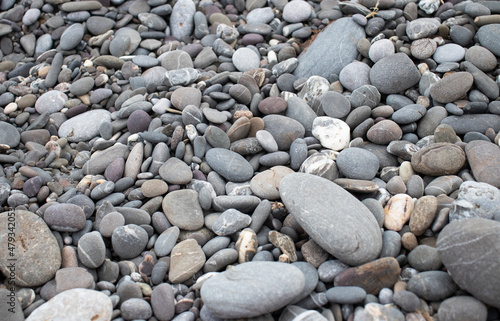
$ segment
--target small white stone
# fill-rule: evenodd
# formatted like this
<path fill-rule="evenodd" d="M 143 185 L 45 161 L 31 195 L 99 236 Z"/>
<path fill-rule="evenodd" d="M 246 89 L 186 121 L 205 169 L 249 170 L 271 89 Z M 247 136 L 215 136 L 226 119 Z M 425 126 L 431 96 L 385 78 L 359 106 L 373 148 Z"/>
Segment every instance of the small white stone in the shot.
<path fill-rule="evenodd" d="M 4 113 L 7 115 L 17 110 L 18 105 L 14 102 L 12 102 L 10 103 L 4 107 Z"/>
<path fill-rule="evenodd" d="M 197 136 L 198 138 L 198 133 L 196 128 L 194 125 L 190 124 L 187 124 L 185 128 L 187 136 L 192 143 Z"/>
<path fill-rule="evenodd" d="M 85 60 L 84 65 L 84 67 L 88 68 L 93 66 L 93 62 L 90 60 Z"/>
<path fill-rule="evenodd" d="M 107 321 L 111 320 L 113 308 L 110 298 L 101 292 L 87 289 L 78 288 L 65 291 L 55 296 L 47 302 L 43 304 L 32 312 L 26 320 L 27 321 L 59 320 L 74 321 L 86 320 L 101 321 Z"/>
<path fill-rule="evenodd" d="M 320 141 L 321 145 L 327 148 L 331 149 L 335 151 L 339 151 L 345 148 L 348 144 L 350 140 L 350 129 L 348 125 L 341 120 L 330 117 L 324 116 L 322 117 L 318 117 L 314 120 L 312 128 L 312 134 Z"/>

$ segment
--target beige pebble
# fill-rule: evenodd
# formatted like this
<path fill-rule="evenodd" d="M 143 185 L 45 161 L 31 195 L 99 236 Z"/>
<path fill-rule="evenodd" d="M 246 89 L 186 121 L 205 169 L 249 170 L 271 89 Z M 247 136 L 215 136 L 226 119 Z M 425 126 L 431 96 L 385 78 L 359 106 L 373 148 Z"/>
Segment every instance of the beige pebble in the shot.
<path fill-rule="evenodd" d="M 80 96 L 77 97 L 82 101 L 82 103 L 86 105 L 90 105 L 91 104 L 90 101 L 90 96 L 87 94 Z"/>
<path fill-rule="evenodd" d="M 405 161 L 401 163 L 399 170 L 399 175 L 403 180 L 405 184 L 406 184 L 411 176 L 415 174 L 415 172 L 412 167 L 411 162 L 407 161 Z"/>
<path fill-rule="evenodd" d="M 168 186 L 166 182 L 160 179 L 150 179 L 143 183 L 141 187 L 141 191 L 144 196 L 148 198 L 152 198 L 158 196 L 166 194 L 168 190 Z"/>
<path fill-rule="evenodd" d="M 437 213 L 437 209 L 438 203 L 436 197 L 431 195 L 427 195 L 418 199 L 415 205 L 415 208 L 411 216 L 409 225 L 411 232 L 418 236 L 422 235 L 431 225 Z"/>
<path fill-rule="evenodd" d="M 407 233 L 404 233 L 401 240 L 403 247 L 409 251 L 411 251 L 418 246 L 418 242 L 416 237 L 413 233 L 409 232 L 405 232 Z"/>
<path fill-rule="evenodd" d="M 4 107 L 4 113 L 7 115 L 17 110 L 18 109 L 18 105 L 14 102 L 12 102 L 8 104 Z"/>
<path fill-rule="evenodd" d="M 74 247 L 68 246 L 64 246 L 62 250 L 61 258 L 62 258 L 61 268 L 78 267 L 78 261 L 76 252 Z"/>
<path fill-rule="evenodd" d="M 396 231 L 400 231 L 403 227 L 405 223 L 409 220 L 414 207 L 413 199 L 409 195 L 403 194 L 396 194 L 391 198 L 387 204 L 384 209 L 385 215 L 384 225 L 387 229 Z"/>
<path fill-rule="evenodd" d="M 41 67 L 38 71 L 38 76 L 42 78 L 46 76 L 47 75 L 49 71 L 51 66 L 43 66 L 45 67 Z"/>
<path fill-rule="evenodd" d="M 273 230 L 269 232 L 269 240 L 272 244 L 280 249 L 284 253 L 281 255 L 286 255 L 289 261 L 287 262 L 296 262 L 298 258 L 296 252 L 294 243 L 291 237 L 287 235 Z M 282 261 L 285 262 L 287 261 Z"/>
<path fill-rule="evenodd" d="M 256 234 L 253 230 L 249 228 L 245 228 L 240 234 L 234 248 L 238 251 L 238 263 L 244 263 L 252 260 L 253 256 L 257 253 L 258 241 Z"/>
<path fill-rule="evenodd" d="M 143 296 L 148 297 L 150 297 L 152 293 L 152 289 L 150 285 L 142 282 L 136 282 L 136 283 L 141 289 Z"/>
<path fill-rule="evenodd" d="M 420 245 L 427 245 L 431 247 L 436 247 L 437 238 L 435 237 L 428 237 L 426 238 L 425 238 L 420 241 Z"/>
<path fill-rule="evenodd" d="M 407 283 L 402 281 L 398 281 L 394 286 L 394 293 L 399 292 L 405 290 L 406 290 Z"/>

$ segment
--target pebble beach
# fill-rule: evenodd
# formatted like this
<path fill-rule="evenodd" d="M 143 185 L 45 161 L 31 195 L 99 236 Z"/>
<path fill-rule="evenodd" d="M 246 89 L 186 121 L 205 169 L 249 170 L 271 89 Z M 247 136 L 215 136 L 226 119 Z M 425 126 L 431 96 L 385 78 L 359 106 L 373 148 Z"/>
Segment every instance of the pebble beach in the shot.
<path fill-rule="evenodd" d="M 0 321 L 225 321 L 500 321 L 500 1 L 488 0 L 309 0 L 0 0 Z"/>

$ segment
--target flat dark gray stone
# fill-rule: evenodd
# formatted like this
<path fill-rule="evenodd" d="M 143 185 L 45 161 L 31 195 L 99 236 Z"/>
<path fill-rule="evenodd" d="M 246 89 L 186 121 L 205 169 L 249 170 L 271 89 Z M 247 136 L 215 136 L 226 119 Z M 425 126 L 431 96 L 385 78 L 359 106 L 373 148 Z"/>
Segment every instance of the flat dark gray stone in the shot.
<path fill-rule="evenodd" d="M 466 114 L 468 115 L 456 116 L 449 116 L 445 118 L 441 121 L 441 124 L 446 124 L 450 126 L 455 130 L 456 134 L 461 135 L 465 134 L 471 131 L 477 131 L 475 132 L 485 133 L 488 128 L 493 128 L 495 132 L 500 131 L 500 115 L 488 114 Z"/>

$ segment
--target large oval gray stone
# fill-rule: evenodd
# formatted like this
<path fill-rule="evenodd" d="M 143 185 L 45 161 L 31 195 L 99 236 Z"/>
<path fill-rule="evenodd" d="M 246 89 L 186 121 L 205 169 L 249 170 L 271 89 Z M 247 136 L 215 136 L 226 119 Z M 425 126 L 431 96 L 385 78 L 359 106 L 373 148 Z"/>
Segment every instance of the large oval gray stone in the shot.
<path fill-rule="evenodd" d="M 99 135 L 99 128 L 101 123 L 106 121 L 111 122 L 111 114 L 106 110 L 98 109 L 96 110 L 89 111 L 69 119 L 62 124 L 59 129 L 58 133 L 60 137 L 66 138 L 71 142 L 79 142 L 89 140 Z"/>
<path fill-rule="evenodd" d="M 346 17 L 337 20 L 331 24 L 320 33 L 318 35 L 314 41 L 299 57 L 299 63 L 294 72 L 295 76 L 308 78 L 314 75 L 320 76 L 328 79 L 333 74 L 339 75 L 340 71 L 347 65 L 353 61 L 358 56 L 357 45 L 358 41 L 365 37 L 364 29 L 351 18 Z"/>
<path fill-rule="evenodd" d="M 453 279 L 459 286 L 469 292 L 484 303 L 500 308 L 500 279 L 497 272 L 500 271 L 500 222 L 481 218 L 471 218 L 451 222 L 441 231 L 437 240 L 437 247 L 439 256 Z"/>
<path fill-rule="evenodd" d="M 3 122 L 0 122 L 0 144 L 4 144 L 10 146 L 8 147 L 13 148 L 15 147 L 19 144 L 20 140 L 20 134 L 16 128 L 12 125 L 6 122 L 1 121 Z"/>
<path fill-rule="evenodd" d="M 205 282 L 201 289 L 201 296 L 206 308 L 216 317 L 223 319 L 250 318 L 278 310 L 292 302 L 302 293 L 305 283 L 305 278 L 300 269 L 292 265 L 278 262 L 247 262 L 212 277 Z"/>
<path fill-rule="evenodd" d="M 280 115 L 274 114 L 263 117 L 264 123 L 264 129 L 272 135 L 276 142 L 279 150 L 289 150 L 290 147 L 293 141 L 298 138 L 303 138 L 305 134 L 305 128 L 301 123 L 294 119 Z"/>
<path fill-rule="evenodd" d="M 394 94 L 405 90 L 417 84 L 420 79 L 420 74 L 414 63 L 412 61 L 405 53 L 398 53 L 381 59 L 375 63 L 370 71 L 370 83 L 374 86 L 383 94 Z"/>
<path fill-rule="evenodd" d="M 279 187 L 282 201 L 295 219 L 316 243 L 335 257 L 348 264 L 355 266 L 369 262 L 377 258 L 382 248 L 382 235 L 378 224 L 372 213 L 357 199 L 338 185 L 324 178 L 304 173 L 294 173 L 286 176 L 282 179 Z"/>
<path fill-rule="evenodd" d="M 61 253 L 56 239 L 47 225 L 40 216 L 28 211 L 19 210 L 0 213 L 0 245 L 2 250 L 0 252 L 0 269 L 6 276 L 10 276 L 9 264 L 15 263 L 14 274 L 14 281 L 17 285 L 25 287 L 33 287 L 41 285 L 52 279 L 59 268 L 61 264 Z M 11 257 L 9 247 L 14 248 L 13 252 L 16 262 L 9 261 Z M 14 240 L 9 240 L 9 233 L 13 233 L 14 230 Z"/>
<path fill-rule="evenodd" d="M 221 148 L 211 148 L 206 154 L 206 160 L 209 166 L 216 172 L 228 180 L 235 182 L 243 182 L 252 178 L 254 172 L 252 167 L 248 161 L 242 156 L 230 150 Z"/>
<path fill-rule="evenodd" d="M 171 224 L 185 230 L 198 230 L 204 225 L 203 211 L 198 200 L 198 194 L 195 190 L 185 189 L 183 190 L 179 190 L 168 193 L 163 200 L 162 207 L 165 214 Z"/>

